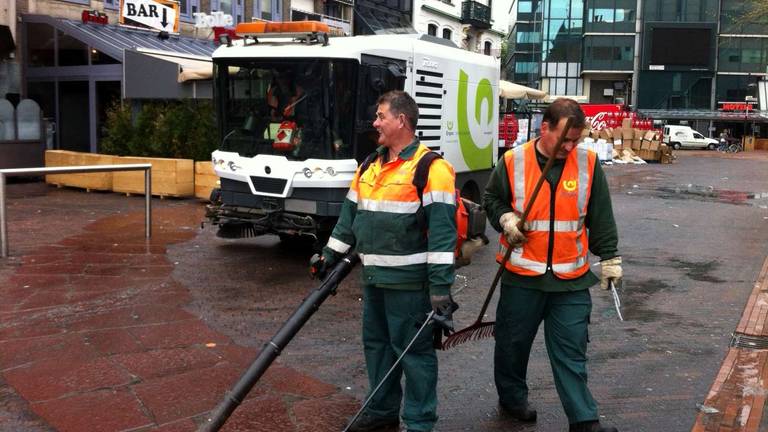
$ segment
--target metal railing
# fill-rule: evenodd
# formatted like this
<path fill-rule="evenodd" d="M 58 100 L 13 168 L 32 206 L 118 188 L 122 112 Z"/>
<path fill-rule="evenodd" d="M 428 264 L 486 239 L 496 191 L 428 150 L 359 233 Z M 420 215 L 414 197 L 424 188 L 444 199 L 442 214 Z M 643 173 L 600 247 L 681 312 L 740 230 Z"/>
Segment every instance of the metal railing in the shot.
<path fill-rule="evenodd" d="M 145 234 L 146 238 L 151 238 L 151 164 L 126 164 L 124 165 L 99 165 L 64 167 L 44 167 L 9 169 L 0 169 L 0 257 L 5 258 L 9 256 L 9 250 L 7 228 L 6 205 L 6 177 L 17 176 L 32 176 L 56 174 L 77 173 L 109 172 L 120 171 L 144 171 L 145 189 Z"/>

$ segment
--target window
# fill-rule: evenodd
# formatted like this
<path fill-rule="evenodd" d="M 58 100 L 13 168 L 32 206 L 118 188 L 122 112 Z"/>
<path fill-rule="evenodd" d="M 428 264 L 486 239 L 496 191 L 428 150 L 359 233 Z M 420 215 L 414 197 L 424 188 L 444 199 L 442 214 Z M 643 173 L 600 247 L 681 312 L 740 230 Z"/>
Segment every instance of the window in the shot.
<path fill-rule="evenodd" d="M 243 9 L 243 0 L 211 0 L 210 7 L 212 11 L 220 11 L 233 17 L 234 23 L 244 22 Z"/>
<path fill-rule="evenodd" d="M 87 45 L 71 36 L 57 30 L 58 36 L 58 66 L 75 66 L 88 65 L 88 60 L 89 54 Z"/>
<path fill-rule="evenodd" d="M 55 53 L 54 48 L 55 44 L 54 39 L 54 28 L 47 24 L 37 23 L 29 23 L 26 25 L 27 39 L 27 48 L 28 52 L 27 59 L 29 66 L 35 67 L 40 66 L 55 66 Z"/>
<path fill-rule="evenodd" d="M 490 41 L 486 41 L 484 44 L 484 55 L 486 55 L 490 56 L 491 54 L 492 43 Z"/>
<path fill-rule="evenodd" d="M 433 24 L 428 24 L 427 29 L 427 31 L 428 35 L 432 36 L 436 36 L 437 34 L 437 25 Z"/>
<path fill-rule="evenodd" d="M 442 37 L 445 39 L 451 40 L 452 35 L 452 31 L 450 29 L 446 28 L 444 28 L 442 32 Z"/>
<path fill-rule="evenodd" d="M 760 38 L 727 38 L 721 37 L 719 42 L 718 65 L 719 70 L 725 72 L 761 72 L 765 71 L 768 64 L 768 39 Z"/>
<path fill-rule="evenodd" d="M 179 0 L 179 9 L 180 21 L 189 22 L 194 22 L 194 13 L 200 12 L 200 5 L 199 7 L 200 0 Z M 114 1 L 119 4 L 119 0 L 112 0 Z"/>

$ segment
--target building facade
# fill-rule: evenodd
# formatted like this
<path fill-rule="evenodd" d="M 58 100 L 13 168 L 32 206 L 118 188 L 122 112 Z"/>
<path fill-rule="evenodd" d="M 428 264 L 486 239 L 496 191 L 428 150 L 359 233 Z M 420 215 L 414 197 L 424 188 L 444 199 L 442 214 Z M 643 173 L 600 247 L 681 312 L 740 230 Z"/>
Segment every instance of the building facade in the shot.
<path fill-rule="evenodd" d="M 684 119 L 685 115 L 674 116 L 671 112 L 698 111 L 687 116 L 695 119 L 717 121 L 715 112 L 722 109 L 725 102 L 744 102 L 757 95 L 757 81 L 765 78 L 768 61 L 768 22 L 755 22 L 746 15 L 755 0 L 516 0 L 513 6 L 516 17 L 509 39 L 511 55 L 504 67 L 512 81 L 547 91 L 551 97 L 568 96 L 581 102 L 600 103 L 626 103 L 638 110 L 656 114 L 656 118 Z M 709 119 L 700 118 L 700 111 L 712 111 Z"/>
<path fill-rule="evenodd" d="M 481 1 L 469 0 L 415 0 L 413 22 L 414 28 L 420 33 L 450 40 L 459 47 L 473 52 L 500 57 L 508 29 L 510 0 L 485 0 Z"/>

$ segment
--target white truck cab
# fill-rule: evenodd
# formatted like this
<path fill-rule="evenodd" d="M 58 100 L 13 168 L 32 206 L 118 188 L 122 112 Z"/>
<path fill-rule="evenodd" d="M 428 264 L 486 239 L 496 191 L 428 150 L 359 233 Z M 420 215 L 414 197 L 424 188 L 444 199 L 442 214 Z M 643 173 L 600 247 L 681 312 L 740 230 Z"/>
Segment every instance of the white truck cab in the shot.
<path fill-rule="evenodd" d="M 675 149 L 688 148 L 706 148 L 712 150 L 716 149 L 719 143 L 716 139 L 703 137 L 703 135 L 688 126 L 678 125 L 668 125 L 664 127 L 664 137 L 663 141 L 668 145 Z"/>

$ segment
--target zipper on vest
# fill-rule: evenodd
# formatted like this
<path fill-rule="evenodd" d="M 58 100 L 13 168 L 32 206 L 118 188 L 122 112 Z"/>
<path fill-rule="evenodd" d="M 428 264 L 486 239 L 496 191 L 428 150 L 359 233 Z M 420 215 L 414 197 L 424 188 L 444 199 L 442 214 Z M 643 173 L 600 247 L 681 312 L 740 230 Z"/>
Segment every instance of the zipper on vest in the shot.
<path fill-rule="evenodd" d="M 555 212 L 555 200 L 557 189 L 557 182 L 553 187 L 548 178 L 547 181 L 550 187 L 550 218 L 549 225 L 550 223 L 548 238 L 547 267 L 547 272 L 552 272 L 552 266 L 554 246 Z"/>

